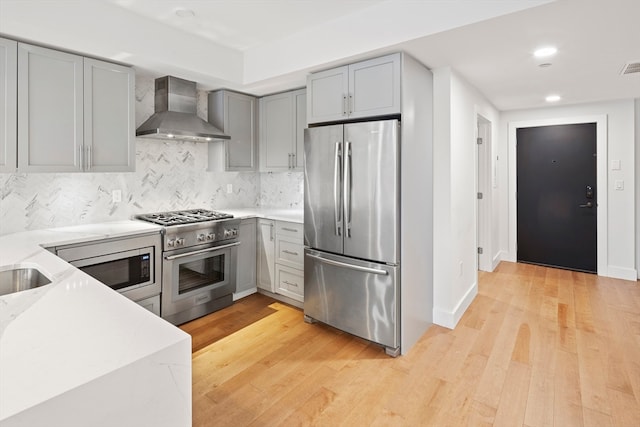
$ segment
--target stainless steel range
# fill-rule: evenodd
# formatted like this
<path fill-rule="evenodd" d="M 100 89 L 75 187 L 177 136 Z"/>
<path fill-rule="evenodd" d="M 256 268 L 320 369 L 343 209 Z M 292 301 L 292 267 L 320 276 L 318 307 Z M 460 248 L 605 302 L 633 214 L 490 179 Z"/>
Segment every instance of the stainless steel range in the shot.
<path fill-rule="evenodd" d="M 136 215 L 137 219 L 148 221 L 164 226 L 163 235 L 161 317 L 174 324 L 178 325 L 228 306 L 233 303 L 233 294 L 236 286 L 236 270 L 238 239 L 239 220 L 228 214 L 200 209 L 188 210 Z"/>

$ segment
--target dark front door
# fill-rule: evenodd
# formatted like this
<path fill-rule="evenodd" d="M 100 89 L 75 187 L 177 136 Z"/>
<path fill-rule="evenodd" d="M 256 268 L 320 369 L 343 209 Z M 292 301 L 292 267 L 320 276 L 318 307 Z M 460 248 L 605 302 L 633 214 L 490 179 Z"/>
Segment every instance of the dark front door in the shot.
<path fill-rule="evenodd" d="M 523 128 L 517 129 L 517 257 L 518 261 L 590 272 L 597 272 L 597 221 L 596 158 L 596 123 L 587 123 Z"/>

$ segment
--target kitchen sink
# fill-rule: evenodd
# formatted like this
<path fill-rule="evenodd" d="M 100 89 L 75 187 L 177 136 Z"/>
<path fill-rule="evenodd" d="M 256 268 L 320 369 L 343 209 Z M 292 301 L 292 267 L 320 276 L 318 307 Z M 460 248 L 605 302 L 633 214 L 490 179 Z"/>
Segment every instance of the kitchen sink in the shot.
<path fill-rule="evenodd" d="M 18 267 L 0 271 L 0 296 L 25 290 L 35 288 L 49 284 L 51 281 L 36 268 L 30 267 Z"/>

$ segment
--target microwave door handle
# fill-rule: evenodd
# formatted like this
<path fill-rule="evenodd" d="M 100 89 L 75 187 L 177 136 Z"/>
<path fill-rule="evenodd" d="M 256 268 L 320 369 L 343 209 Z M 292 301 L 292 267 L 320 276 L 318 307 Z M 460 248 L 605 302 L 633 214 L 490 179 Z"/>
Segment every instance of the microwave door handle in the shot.
<path fill-rule="evenodd" d="M 175 255 L 167 256 L 164 257 L 165 260 L 172 260 L 190 256 L 204 253 L 216 251 L 240 245 L 241 242 L 237 242 L 229 244 L 198 250 L 189 252 Z"/>
<path fill-rule="evenodd" d="M 334 207 L 334 213 L 335 233 L 337 236 L 341 236 L 341 232 L 342 222 L 340 204 L 341 196 L 340 192 L 342 185 L 342 143 L 338 141 L 335 144 L 334 167 Z"/>

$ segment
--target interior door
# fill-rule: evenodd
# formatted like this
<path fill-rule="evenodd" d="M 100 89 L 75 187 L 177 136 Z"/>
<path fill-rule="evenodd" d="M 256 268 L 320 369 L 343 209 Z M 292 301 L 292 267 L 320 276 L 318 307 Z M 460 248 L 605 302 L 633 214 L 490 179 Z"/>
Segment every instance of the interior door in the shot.
<path fill-rule="evenodd" d="M 343 253 L 342 181 L 343 157 L 343 124 L 305 129 L 304 154 L 304 245 L 320 250 L 335 253 Z"/>
<path fill-rule="evenodd" d="M 597 272 L 597 208 L 596 169 L 596 123 L 575 124 L 522 128 L 517 129 L 517 257 L 519 261 L 589 272 Z"/>
<path fill-rule="evenodd" d="M 399 262 L 399 145 L 399 125 L 397 120 L 345 124 L 344 161 L 344 220 L 345 224 L 344 255 L 364 259 L 392 263 Z"/>

